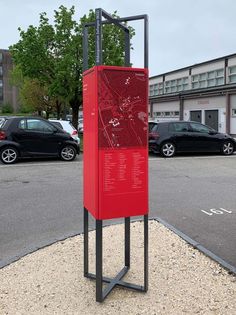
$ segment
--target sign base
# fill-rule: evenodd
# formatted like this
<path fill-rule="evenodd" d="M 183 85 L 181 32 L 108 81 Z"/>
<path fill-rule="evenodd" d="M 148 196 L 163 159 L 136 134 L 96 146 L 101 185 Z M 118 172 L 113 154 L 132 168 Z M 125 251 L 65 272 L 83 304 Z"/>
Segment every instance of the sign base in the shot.
<path fill-rule="evenodd" d="M 88 228 L 88 210 L 84 207 L 84 276 L 88 278 L 96 280 L 96 302 L 103 302 L 104 300 L 112 290 L 116 286 L 122 287 L 142 292 L 147 292 L 148 288 L 148 215 L 144 215 L 144 284 L 143 286 L 130 283 L 121 280 L 128 271 L 130 267 L 130 217 L 125 217 L 125 265 L 119 273 L 113 278 L 103 277 L 102 266 L 103 259 L 102 250 L 102 228 L 103 230 L 102 220 L 96 220 L 96 274 L 89 273 L 88 268 L 89 263 L 88 258 L 89 245 Z M 103 282 L 108 283 L 106 287 L 103 290 Z"/>

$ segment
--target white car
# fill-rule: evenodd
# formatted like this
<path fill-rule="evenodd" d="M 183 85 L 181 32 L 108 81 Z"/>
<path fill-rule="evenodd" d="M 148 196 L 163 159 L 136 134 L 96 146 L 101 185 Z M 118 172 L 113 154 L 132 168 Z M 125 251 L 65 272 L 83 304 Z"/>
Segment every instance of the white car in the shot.
<path fill-rule="evenodd" d="M 78 131 L 79 133 L 83 133 L 83 118 L 79 118 L 78 123 Z"/>
<path fill-rule="evenodd" d="M 62 129 L 71 135 L 71 137 L 75 139 L 78 143 L 79 145 L 80 143 L 80 139 L 78 135 L 78 131 L 74 128 L 70 121 L 64 120 L 49 119 L 49 121 L 57 127 L 61 128 Z"/>

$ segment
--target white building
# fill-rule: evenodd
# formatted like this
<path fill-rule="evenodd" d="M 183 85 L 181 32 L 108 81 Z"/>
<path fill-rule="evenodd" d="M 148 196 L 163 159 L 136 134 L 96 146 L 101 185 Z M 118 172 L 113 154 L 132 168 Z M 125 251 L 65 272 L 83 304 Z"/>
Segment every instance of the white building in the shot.
<path fill-rule="evenodd" d="M 192 120 L 201 122 L 212 127 L 220 132 L 226 132 L 232 135 L 236 136 L 236 54 L 233 54 L 180 69 L 155 76 L 149 78 L 149 114 L 150 118 L 154 118 L 160 121 L 167 120 Z"/>

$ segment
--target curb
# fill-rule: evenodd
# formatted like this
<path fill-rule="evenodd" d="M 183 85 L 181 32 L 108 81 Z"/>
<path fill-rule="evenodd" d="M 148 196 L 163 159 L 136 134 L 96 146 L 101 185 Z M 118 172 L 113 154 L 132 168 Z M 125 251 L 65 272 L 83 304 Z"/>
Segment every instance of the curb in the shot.
<path fill-rule="evenodd" d="M 192 246 L 221 265 L 223 267 L 231 274 L 235 275 L 236 277 L 236 267 L 228 263 L 223 259 L 216 255 L 196 241 L 191 238 L 173 226 L 164 220 L 158 217 L 150 217 L 149 220 L 154 220 L 160 223 L 166 227 L 168 229 L 176 234 Z M 52 245 L 57 242 L 66 240 L 68 238 L 74 237 L 83 234 L 83 232 L 79 233 L 71 233 L 62 237 L 61 238 L 52 240 L 49 244 L 42 244 L 42 246 L 34 247 L 29 248 L 29 250 L 26 254 L 25 252 L 16 256 L 1 262 L 0 265 L 0 269 L 5 267 L 19 260 L 25 256 L 31 254 L 36 251 Z M 104 224 L 104 227 L 108 226 L 113 225 L 121 224 L 120 220 L 117 222 L 112 222 L 109 224 Z M 131 223 L 144 221 L 141 219 L 131 219 Z M 92 231 L 95 230 L 90 228 L 89 231 Z"/>
<path fill-rule="evenodd" d="M 236 267 L 230 264 L 220 257 L 216 255 L 212 252 L 203 246 L 199 243 L 188 236 L 170 224 L 164 220 L 158 217 L 154 217 L 153 219 L 164 225 L 167 228 L 176 234 L 183 239 L 188 243 L 201 252 L 212 259 L 217 262 L 223 267 L 231 274 L 232 274 L 236 275 Z"/>

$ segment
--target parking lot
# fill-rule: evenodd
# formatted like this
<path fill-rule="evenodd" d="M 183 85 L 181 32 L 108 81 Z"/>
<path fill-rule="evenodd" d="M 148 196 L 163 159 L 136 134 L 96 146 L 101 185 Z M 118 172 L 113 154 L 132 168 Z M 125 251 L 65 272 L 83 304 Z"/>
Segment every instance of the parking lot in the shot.
<path fill-rule="evenodd" d="M 151 159 L 149 164 L 150 182 L 150 203 L 151 213 L 161 218 L 206 248 L 236 268 L 236 232 L 235 228 L 236 220 L 236 171 L 235 167 L 236 159 L 236 155 L 229 157 L 223 157 L 220 155 L 201 155 L 197 156 L 180 156 L 173 159 Z"/>
<path fill-rule="evenodd" d="M 233 266 L 236 267 L 236 254 L 235 247 L 236 233 L 235 229 L 236 219 L 235 193 L 236 189 L 236 154 L 226 157 L 219 155 L 191 155 L 179 156 L 169 159 L 153 156 L 149 157 L 149 185 L 150 217 L 159 218 L 167 222 Z M 82 232 L 82 214 L 83 204 L 82 177 L 83 157 L 81 154 L 74 162 L 68 163 L 57 160 L 41 160 L 20 162 L 14 165 L 8 166 L 0 164 L 0 193 L 1 197 L 0 226 L 0 267 L 5 265 L 26 254 L 56 241 Z"/>

